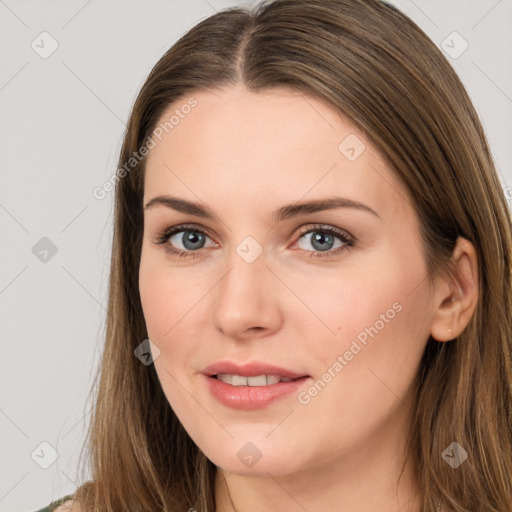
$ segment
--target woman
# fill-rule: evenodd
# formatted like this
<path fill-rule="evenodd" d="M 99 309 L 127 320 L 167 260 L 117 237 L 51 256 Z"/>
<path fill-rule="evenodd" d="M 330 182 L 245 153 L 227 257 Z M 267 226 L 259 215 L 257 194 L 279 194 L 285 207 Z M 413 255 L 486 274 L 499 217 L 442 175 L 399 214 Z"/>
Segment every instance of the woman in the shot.
<path fill-rule="evenodd" d="M 405 511 L 509 511 L 512 503 L 512 419 L 511 221 L 482 126 L 462 83 L 438 49 L 413 22 L 392 6 L 377 0 L 274 0 L 249 10 L 231 9 L 217 13 L 191 29 L 155 65 L 133 106 L 119 161 L 106 340 L 87 448 L 93 476 L 56 510 L 105 511 L 249 511 L 284 510 Z"/>

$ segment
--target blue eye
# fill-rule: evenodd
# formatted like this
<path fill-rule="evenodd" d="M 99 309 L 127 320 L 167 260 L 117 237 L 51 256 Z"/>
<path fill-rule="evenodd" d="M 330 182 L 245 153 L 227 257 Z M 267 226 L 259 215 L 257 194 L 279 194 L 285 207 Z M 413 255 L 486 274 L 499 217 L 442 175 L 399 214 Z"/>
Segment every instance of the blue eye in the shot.
<path fill-rule="evenodd" d="M 210 237 L 202 230 L 193 225 L 179 225 L 171 227 L 160 233 L 154 243 L 160 245 L 165 245 L 165 249 L 170 255 L 182 258 L 193 258 L 197 256 L 201 249 L 205 248 L 205 243 Z M 354 239 L 344 231 L 333 226 L 317 224 L 313 226 L 307 226 L 300 229 L 300 234 L 298 241 L 308 238 L 313 250 L 301 247 L 301 249 L 311 253 L 311 257 L 322 257 L 335 255 L 342 251 L 354 246 Z M 179 244 L 181 243 L 184 249 L 176 248 L 174 244 Z M 337 247 L 333 251 L 336 241 L 338 241 Z M 215 242 L 209 246 L 211 247 L 216 246 Z"/>
<path fill-rule="evenodd" d="M 354 242 L 353 238 L 343 231 L 333 226 L 319 224 L 312 227 L 301 228 L 301 236 L 299 237 L 299 241 L 303 238 L 309 236 L 309 243 L 317 250 L 311 252 L 311 257 L 322 257 L 327 256 L 331 256 L 340 252 L 346 249 L 354 246 Z M 335 246 L 336 239 L 340 242 L 335 250 L 330 250 Z"/>
<path fill-rule="evenodd" d="M 184 258 L 189 257 L 194 258 L 196 252 L 204 247 L 205 238 L 209 238 L 205 232 L 193 226 L 181 225 L 170 227 L 159 235 L 155 243 L 157 244 L 166 244 L 165 249 L 169 254 Z M 170 244 L 165 242 L 171 242 L 176 243 L 178 242 L 182 244 L 185 250 L 177 248 Z M 170 240 L 175 237 L 175 240 Z"/>

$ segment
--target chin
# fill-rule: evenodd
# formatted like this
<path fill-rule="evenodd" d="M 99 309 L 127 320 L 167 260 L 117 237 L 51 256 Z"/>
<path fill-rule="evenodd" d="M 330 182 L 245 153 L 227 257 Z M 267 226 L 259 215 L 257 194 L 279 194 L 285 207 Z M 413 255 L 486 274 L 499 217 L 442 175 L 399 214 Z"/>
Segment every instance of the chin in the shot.
<path fill-rule="evenodd" d="M 216 466 L 227 472 L 245 476 L 262 477 L 287 475 L 294 471 L 300 469 L 295 467 L 297 463 L 296 458 L 292 466 L 290 455 L 293 451 L 290 446 L 282 445 L 277 447 L 271 443 L 253 443 L 249 441 L 240 443 L 232 439 L 225 444 L 224 449 L 219 450 L 219 445 L 208 447 L 203 452 Z"/>

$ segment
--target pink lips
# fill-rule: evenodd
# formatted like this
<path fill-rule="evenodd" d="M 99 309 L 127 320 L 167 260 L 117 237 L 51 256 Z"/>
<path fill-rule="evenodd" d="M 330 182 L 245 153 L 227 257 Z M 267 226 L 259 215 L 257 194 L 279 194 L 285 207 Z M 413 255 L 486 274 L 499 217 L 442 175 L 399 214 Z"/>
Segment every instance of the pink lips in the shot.
<path fill-rule="evenodd" d="M 261 362 L 254 362 L 242 365 L 238 365 L 229 361 L 220 361 L 222 362 L 215 363 L 205 368 L 202 373 L 209 376 L 220 374 L 231 374 L 249 377 L 263 375 L 277 375 L 281 377 L 285 377 L 295 379 L 309 376 L 306 374 L 300 374 L 287 369 Z"/>
<path fill-rule="evenodd" d="M 205 382 L 211 394 L 222 404 L 231 408 L 243 410 L 253 410 L 262 408 L 299 390 L 307 382 L 311 380 L 310 376 L 265 363 L 255 362 L 244 365 L 238 365 L 228 361 L 224 361 L 209 366 L 202 371 Z M 294 379 L 290 382 L 283 382 L 262 386 L 233 386 L 215 378 L 216 374 L 231 374 L 249 377 L 263 375 L 274 375 Z"/>

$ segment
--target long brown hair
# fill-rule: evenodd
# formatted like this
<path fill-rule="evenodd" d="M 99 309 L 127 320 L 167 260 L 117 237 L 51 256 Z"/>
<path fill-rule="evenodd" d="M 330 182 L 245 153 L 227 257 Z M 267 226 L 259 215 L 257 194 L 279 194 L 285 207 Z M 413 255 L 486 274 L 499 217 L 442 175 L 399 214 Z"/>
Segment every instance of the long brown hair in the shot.
<path fill-rule="evenodd" d="M 185 102 L 194 92 L 239 83 L 254 91 L 283 86 L 321 99 L 348 118 L 377 148 L 409 192 L 419 222 L 430 279 L 450 271 L 450 256 L 459 235 L 474 244 L 478 255 L 479 298 L 470 323 L 457 339 L 443 344 L 429 338 L 417 378 L 417 391 L 408 445 L 420 478 L 424 512 L 435 512 L 440 501 L 444 511 L 475 512 L 503 512 L 512 510 L 512 411 L 511 218 L 482 126 L 464 86 L 440 50 L 411 20 L 394 7 L 378 0 L 273 0 L 248 8 L 225 9 L 200 22 L 182 37 L 156 63 L 134 103 L 125 134 L 119 164 L 115 194 L 115 212 L 105 347 L 92 394 L 93 409 L 84 451 L 93 479 L 83 483 L 74 495 L 84 512 L 160 511 L 214 512 L 215 465 L 199 450 L 175 416 L 161 388 L 154 366 L 141 364 L 133 352 L 147 336 L 137 283 L 143 230 L 143 194 L 145 158 L 126 164 L 145 145 L 166 108 L 179 100 Z M 442 453 L 454 440 L 468 452 L 469 458 L 455 470 L 442 459 Z"/>

